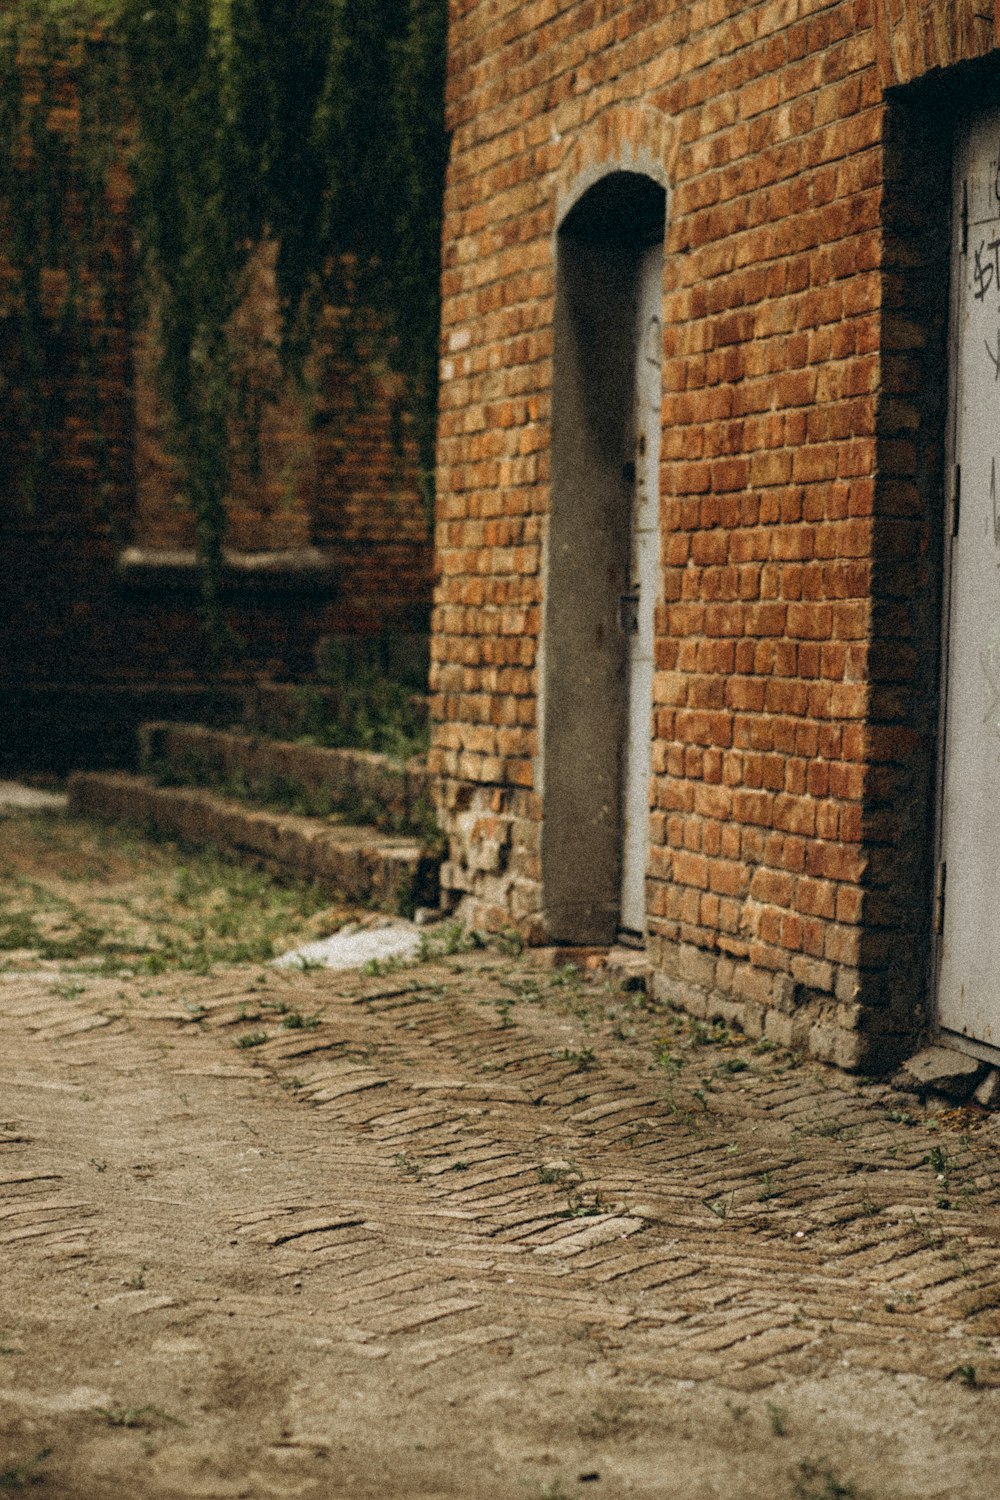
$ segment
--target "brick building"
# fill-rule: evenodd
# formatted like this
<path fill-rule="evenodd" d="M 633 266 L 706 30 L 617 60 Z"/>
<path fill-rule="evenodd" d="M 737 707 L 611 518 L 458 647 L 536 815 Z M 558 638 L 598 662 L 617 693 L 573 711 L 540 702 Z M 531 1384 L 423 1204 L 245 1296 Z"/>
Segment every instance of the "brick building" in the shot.
<path fill-rule="evenodd" d="M 436 729 L 432 755 L 450 847 L 443 883 L 470 920 L 565 944 L 645 943 L 661 993 L 850 1068 L 884 1067 L 936 1029 L 986 1058 L 1000 1045 L 999 961 L 989 894 L 1000 869 L 998 715 L 1000 672 L 996 450 L 1000 442 L 1000 5 L 991 0 L 606 0 L 456 0 L 452 15 L 448 108 L 453 140 L 447 191 L 432 698 Z"/>
<path fill-rule="evenodd" d="M 205 640 L 199 624 L 193 517 L 167 443 L 167 425 L 155 385 L 155 329 L 136 334 L 131 325 L 132 235 L 130 183 L 121 161 L 109 172 L 107 246 L 118 272 L 110 297 L 90 302 L 80 333 L 61 333 L 57 313 L 73 267 L 94 249 L 61 246 L 62 265 L 42 269 L 46 307 L 53 311 L 41 341 L 45 356 L 40 380 L 18 323 L 18 273 L 0 256 L 0 764 L 70 766 L 121 760 L 133 753 L 136 722 L 151 715 L 197 716 L 205 710 Z M 313 365 L 316 410 L 310 416 L 279 368 L 273 244 L 255 257 L 248 295 L 237 316 L 245 358 L 239 375 L 260 412 L 259 430 L 233 432 L 224 599 L 228 623 L 239 646 L 228 655 L 231 713 L 241 684 L 261 676 L 295 680 L 312 673 L 317 646 L 325 637 L 395 630 L 426 633 L 431 590 L 431 541 L 399 382 L 386 368 L 377 343 L 359 320 L 349 359 L 335 337 L 322 338 Z M 80 110 L 72 65 L 56 68 L 46 127 L 78 153 Z M 52 448 L 37 495 L 27 504 L 22 493 L 25 467 L 44 439 Z M 80 209 L 70 171 L 68 191 L 58 206 L 70 238 L 80 232 Z M 344 312 L 327 311 L 329 333 Z M 0 231 L 11 228 L 0 203 Z M 42 408 L 48 413 L 44 437 L 38 419 Z"/>

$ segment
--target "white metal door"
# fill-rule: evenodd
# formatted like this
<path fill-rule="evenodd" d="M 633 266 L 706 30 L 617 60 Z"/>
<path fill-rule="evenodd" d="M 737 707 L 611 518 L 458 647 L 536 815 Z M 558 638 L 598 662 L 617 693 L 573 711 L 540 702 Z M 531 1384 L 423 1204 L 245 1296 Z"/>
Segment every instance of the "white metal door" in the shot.
<path fill-rule="evenodd" d="M 1000 1043 L 1000 506 L 1000 110 L 967 126 L 957 145 L 953 223 L 953 347 L 954 459 L 949 578 L 949 620 L 944 757 L 942 781 L 938 1019 L 942 1028 L 993 1047 Z"/>
<path fill-rule="evenodd" d="M 652 697 L 654 662 L 654 622 L 659 560 L 659 511 L 658 482 L 661 424 L 662 300 L 663 248 L 660 243 L 647 251 L 640 266 L 635 412 L 635 485 L 631 519 L 629 591 L 623 599 L 623 621 L 627 636 L 628 705 L 623 768 L 623 840 L 620 919 L 622 929 L 639 935 L 645 932 L 645 877 L 648 857 L 649 793 L 651 773 Z"/>

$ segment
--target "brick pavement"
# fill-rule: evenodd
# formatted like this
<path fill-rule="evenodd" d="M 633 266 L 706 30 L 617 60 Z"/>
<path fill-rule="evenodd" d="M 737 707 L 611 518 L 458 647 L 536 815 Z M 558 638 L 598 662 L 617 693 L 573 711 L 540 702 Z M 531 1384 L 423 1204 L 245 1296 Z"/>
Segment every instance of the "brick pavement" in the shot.
<path fill-rule="evenodd" d="M 614 980 L 485 950 L 374 974 L 246 970 L 139 981 L 37 974 L 0 981 L 0 1240 L 12 1275 L 0 1307 L 0 1327 L 38 1407 L 32 1422 L 0 1363 L 0 1427 L 20 1460 L 36 1440 L 54 1451 L 37 1469 L 46 1494 L 552 1495 L 575 1493 L 700 1496 L 727 1492 L 736 1468 L 747 1495 L 992 1495 L 983 1461 L 997 1437 L 1000 1376 L 1000 1176 L 992 1118 L 969 1111 L 925 1111 L 881 1084 L 856 1081 L 649 1003 Z M 118 1429 L 93 1413 L 144 1408 L 170 1414 Z M 51 1370 L 41 1358 L 57 1327 L 64 1358 Z M 120 1341 L 122 1373 L 95 1352 Z"/>

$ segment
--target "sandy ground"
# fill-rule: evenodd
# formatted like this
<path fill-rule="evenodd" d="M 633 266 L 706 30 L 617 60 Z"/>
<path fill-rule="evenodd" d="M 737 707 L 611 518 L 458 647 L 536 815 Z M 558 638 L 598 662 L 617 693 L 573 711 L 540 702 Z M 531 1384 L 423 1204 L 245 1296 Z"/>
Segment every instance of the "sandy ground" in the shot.
<path fill-rule="evenodd" d="M 929 1497 L 994 1500 L 1000 1436 L 1000 1133 L 986 1115 L 931 1108 L 654 1007 L 604 973 L 587 976 L 494 948 L 464 950 L 455 931 L 439 933 L 428 961 L 361 974 L 277 970 L 259 962 L 185 967 L 182 956 L 160 973 L 120 946 L 122 902 L 148 913 L 138 867 L 172 891 L 171 851 L 130 842 L 131 875 L 108 843 L 72 874 L 74 911 L 106 910 L 94 953 L 6 948 L 0 987 L 0 1489 L 54 1497 L 522 1497 L 763 1497 L 793 1500 Z M 60 834 L 11 819 L 0 837 L 0 914 L 51 919 Z M 298 918 L 300 936 L 319 935 L 316 914 Z"/>

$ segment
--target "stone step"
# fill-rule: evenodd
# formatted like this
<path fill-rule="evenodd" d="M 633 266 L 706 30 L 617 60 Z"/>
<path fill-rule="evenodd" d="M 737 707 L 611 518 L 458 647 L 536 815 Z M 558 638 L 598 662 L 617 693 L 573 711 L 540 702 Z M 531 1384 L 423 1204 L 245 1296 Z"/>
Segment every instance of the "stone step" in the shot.
<path fill-rule="evenodd" d="M 396 832 L 414 828 L 427 833 L 434 827 L 424 757 L 414 757 L 403 765 L 377 753 L 357 749 L 317 747 L 255 735 L 163 721 L 144 724 L 139 732 L 143 769 L 167 784 L 218 784 L 220 792 L 237 779 L 251 797 L 263 802 L 298 796 L 318 806 L 307 811 L 343 810 L 353 820 Z"/>
<path fill-rule="evenodd" d="M 346 900 L 373 904 L 388 910 L 407 911 L 418 905 L 436 905 L 439 858 L 426 850 L 421 840 L 412 834 L 390 834 L 373 826 L 355 825 L 340 820 L 266 811 L 201 788 L 159 786 L 151 777 L 124 773 L 75 772 L 68 780 L 70 813 L 118 822 L 200 846 L 208 846 L 274 873 L 313 881 Z"/>

